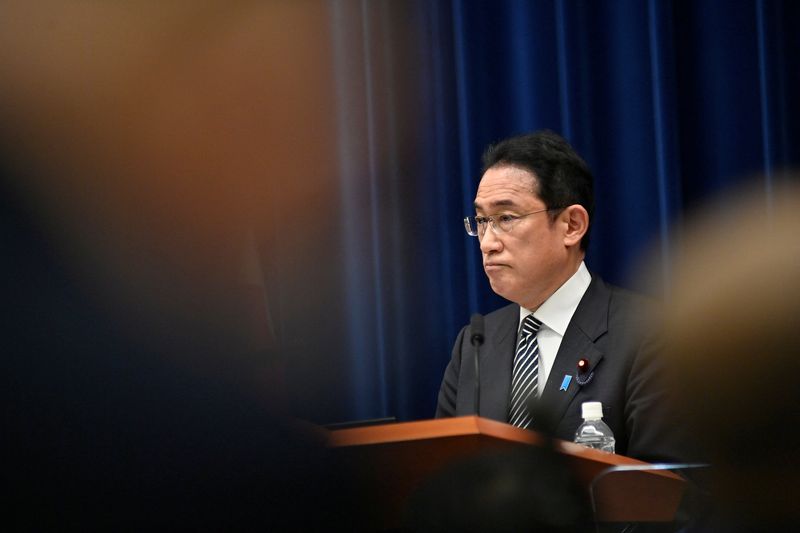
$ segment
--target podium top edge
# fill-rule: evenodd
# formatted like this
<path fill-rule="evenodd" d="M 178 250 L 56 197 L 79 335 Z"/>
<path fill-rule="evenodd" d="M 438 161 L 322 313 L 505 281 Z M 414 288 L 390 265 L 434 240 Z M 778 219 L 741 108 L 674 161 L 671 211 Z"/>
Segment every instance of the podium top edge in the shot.
<path fill-rule="evenodd" d="M 481 437 L 525 445 L 542 446 L 546 440 L 539 433 L 515 427 L 505 423 L 472 415 L 468 416 L 395 423 L 327 431 L 328 446 L 335 448 L 389 444 L 397 444 L 405 442 L 458 437 Z M 621 465 L 647 465 L 648 463 L 622 455 L 608 453 L 584 447 L 571 442 L 554 439 L 555 449 L 560 453 L 611 467 Z M 658 472 L 661 476 L 681 478 L 670 472 Z"/>

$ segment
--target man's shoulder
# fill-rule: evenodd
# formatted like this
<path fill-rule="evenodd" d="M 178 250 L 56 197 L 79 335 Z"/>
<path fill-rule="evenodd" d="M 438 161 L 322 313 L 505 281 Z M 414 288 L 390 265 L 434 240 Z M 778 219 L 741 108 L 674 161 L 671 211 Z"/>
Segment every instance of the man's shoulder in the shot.
<path fill-rule="evenodd" d="M 486 335 L 495 339 L 504 337 L 509 331 L 515 331 L 519 318 L 519 305 L 511 303 L 484 315 L 484 322 Z"/>
<path fill-rule="evenodd" d="M 585 296 L 607 298 L 615 304 L 625 306 L 632 306 L 655 307 L 659 305 L 658 300 L 652 296 L 646 294 L 606 282 L 598 275 L 592 272 L 592 280 Z"/>
<path fill-rule="evenodd" d="M 485 315 L 485 319 L 487 322 L 498 323 L 506 321 L 513 318 L 518 320 L 520 307 L 518 304 L 510 303 Z"/>
<path fill-rule="evenodd" d="M 643 323 L 653 319 L 659 311 L 661 304 L 655 297 L 606 282 L 597 275 L 592 274 L 592 281 L 589 289 L 584 297 L 590 299 L 601 300 L 607 307 L 610 320 L 619 319 Z"/>

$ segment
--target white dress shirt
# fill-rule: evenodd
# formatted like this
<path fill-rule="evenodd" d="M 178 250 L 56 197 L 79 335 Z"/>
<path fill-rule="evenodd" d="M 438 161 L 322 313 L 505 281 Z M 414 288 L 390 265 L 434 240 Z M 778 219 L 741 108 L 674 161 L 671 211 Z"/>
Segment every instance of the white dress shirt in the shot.
<path fill-rule="evenodd" d="M 520 316 L 518 326 L 518 332 L 523 319 L 533 312 L 534 317 L 543 323 L 537 334 L 537 339 L 539 347 L 539 371 L 537 393 L 540 397 L 551 370 L 559 348 L 568 325 L 581 299 L 590 285 L 591 275 L 582 261 L 578 270 L 535 311 L 530 310 L 520 307 Z"/>

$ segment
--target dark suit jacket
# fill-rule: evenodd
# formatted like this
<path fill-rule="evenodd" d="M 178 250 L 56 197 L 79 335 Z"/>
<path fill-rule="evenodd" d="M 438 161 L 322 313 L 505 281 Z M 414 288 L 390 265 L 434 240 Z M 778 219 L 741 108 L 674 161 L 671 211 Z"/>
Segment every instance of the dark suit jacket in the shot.
<path fill-rule="evenodd" d="M 616 453 L 651 461 L 676 461 L 681 459 L 681 440 L 665 406 L 665 390 L 661 383 L 661 364 L 657 357 L 658 345 L 655 336 L 645 334 L 647 315 L 653 306 L 645 298 L 605 283 L 594 274 L 591 283 L 579 304 L 566 331 L 541 396 L 540 407 L 547 416 L 539 416 L 530 429 L 543 430 L 542 418 L 548 418 L 555 437 L 571 441 L 581 421 L 581 403 L 588 401 L 602 401 L 605 421 L 611 428 L 616 438 Z M 480 351 L 480 416 L 507 422 L 513 358 L 517 340 L 519 305 L 512 304 L 485 316 L 485 342 Z M 470 343 L 471 329 L 466 325 L 458 335 L 438 396 L 437 417 L 474 415 L 474 349 Z M 589 361 L 589 372 L 579 375 L 577 364 L 583 357 Z M 566 390 L 560 390 L 565 375 L 573 376 Z M 591 380 L 584 385 L 579 385 L 577 377 L 584 381 L 593 373 Z"/>

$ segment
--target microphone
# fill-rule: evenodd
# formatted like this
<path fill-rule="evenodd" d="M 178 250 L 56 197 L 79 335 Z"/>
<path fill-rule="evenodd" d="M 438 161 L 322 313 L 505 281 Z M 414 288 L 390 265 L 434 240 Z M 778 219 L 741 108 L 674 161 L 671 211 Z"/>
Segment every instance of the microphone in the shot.
<path fill-rule="evenodd" d="M 479 357 L 479 350 L 484 341 L 484 317 L 480 314 L 476 313 L 471 316 L 470 325 L 471 336 L 470 341 L 474 348 L 474 372 L 475 376 L 474 387 L 475 409 L 475 414 L 479 416 L 480 400 L 480 380 Z"/>

